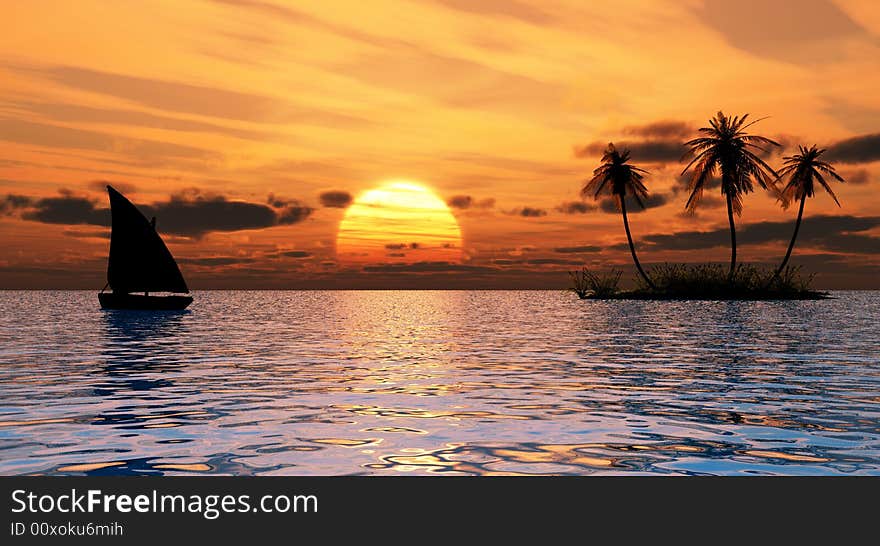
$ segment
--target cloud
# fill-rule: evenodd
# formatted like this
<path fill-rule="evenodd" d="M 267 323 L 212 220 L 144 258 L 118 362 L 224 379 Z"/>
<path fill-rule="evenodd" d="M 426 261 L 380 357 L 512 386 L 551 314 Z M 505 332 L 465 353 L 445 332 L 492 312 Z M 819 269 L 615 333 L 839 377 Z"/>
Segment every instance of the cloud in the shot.
<path fill-rule="evenodd" d="M 470 207 L 474 199 L 469 195 L 454 195 L 447 201 L 447 205 L 452 208 L 461 209 L 466 209 Z"/>
<path fill-rule="evenodd" d="M 386 264 L 365 266 L 362 271 L 377 273 L 377 272 L 388 273 L 425 273 L 448 272 L 470 272 L 475 273 L 497 271 L 496 269 L 483 266 L 477 266 L 451 263 L 447 262 L 417 262 L 409 264 Z"/>
<path fill-rule="evenodd" d="M 567 260 L 552 258 L 537 258 L 531 259 L 525 261 L 526 264 L 531 265 L 579 265 L 583 262 L 576 260 Z"/>
<path fill-rule="evenodd" d="M 618 150 L 629 149 L 633 164 L 646 163 L 656 163 L 679 162 L 686 151 L 684 144 L 678 140 L 648 140 L 644 141 L 615 141 L 614 143 Z M 574 155 L 579 158 L 600 157 L 608 146 L 608 141 L 596 141 L 582 146 L 575 146 Z"/>
<path fill-rule="evenodd" d="M 496 17 L 507 17 L 537 25 L 546 25 L 556 21 L 555 17 L 538 7 L 515 0 L 481 0 L 477 2 L 470 0 L 433 0 L 451 9 L 474 14 Z"/>
<path fill-rule="evenodd" d="M 581 246 L 565 247 L 561 247 L 553 248 L 554 252 L 566 254 L 583 253 L 590 253 L 599 252 L 603 250 L 603 248 L 595 245 L 585 245 Z"/>
<path fill-rule="evenodd" d="M 184 258 L 186 257 L 176 260 L 182 263 L 191 265 L 211 267 L 212 266 L 219 266 L 240 264 L 247 263 L 253 263 L 255 258 L 241 257 L 214 257 L 192 258 Z"/>
<path fill-rule="evenodd" d="M 86 229 L 67 229 L 62 232 L 64 236 L 76 238 L 97 238 L 110 239 L 110 231 L 105 229 L 92 230 Z"/>
<path fill-rule="evenodd" d="M 89 189 L 103 193 L 107 191 L 106 189 L 107 185 L 111 185 L 120 192 L 124 194 L 129 194 L 137 192 L 137 189 L 135 185 L 127 182 L 102 180 L 94 180 L 87 183 Z"/>
<path fill-rule="evenodd" d="M 314 209 L 313 209 L 298 202 L 292 202 L 292 203 L 283 208 L 275 212 L 278 225 L 286 225 L 295 224 L 301 222 L 310 216 Z M 230 230 L 234 231 L 235 229 Z"/>
<path fill-rule="evenodd" d="M 264 204 L 229 200 L 222 195 L 204 194 L 196 188 L 171 196 L 168 201 L 138 205 L 139 210 L 147 217 L 156 216 L 159 232 L 172 234 L 199 237 L 209 232 L 259 229 L 301 222 L 311 214 L 313 209 L 294 200 L 286 200 L 282 207 L 272 207 Z M 70 225 L 87 224 L 105 226 L 111 225 L 109 209 L 98 205 L 97 201 L 89 197 L 75 195 L 68 190 L 61 190 L 58 197 L 33 198 L 8 194 L 3 200 L 3 214 L 10 215 L 18 211 L 23 219 L 45 223 Z"/>
<path fill-rule="evenodd" d="M 641 208 L 631 196 L 626 196 L 626 203 L 627 213 L 639 213 L 645 210 L 662 206 L 669 202 L 669 197 L 664 194 L 655 193 L 649 195 L 647 199 L 642 201 L 646 208 Z M 602 212 L 610 214 L 621 214 L 613 197 L 605 197 L 599 201 L 599 208 Z"/>
<path fill-rule="evenodd" d="M 292 258 L 298 259 L 311 257 L 312 253 L 305 251 L 291 250 L 293 251 L 283 251 L 278 253 L 279 256 L 287 257 Z"/>
<path fill-rule="evenodd" d="M 97 208 L 96 201 L 88 197 L 75 195 L 68 190 L 62 189 L 58 197 L 51 197 L 34 200 L 31 207 L 22 212 L 22 219 L 51 224 L 59 224 L 72 225 L 85 224 L 105 226 L 110 226 L 110 214 L 108 208 Z"/>
<path fill-rule="evenodd" d="M 547 215 L 547 211 L 544 209 L 526 206 L 507 211 L 505 211 L 505 214 L 524 217 L 529 218 L 533 218 L 542 217 Z"/>
<path fill-rule="evenodd" d="M 337 112 L 301 107 L 279 99 L 237 91 L 171 81 L 138 77 L 69 66 L 55 66 L 46 68 L 34 68 L 29 70 L 64 86 L 89 92 L 112 96 L 153 108 L 190 115 L 198 115 L 231 120 L 268 123 L 299 123 L 322 126 L 362 126 L 370 123 L 365 120 Z"/>
<path fill-rule="evenodd" d="M 384 248 L 388 250 L 402 250 L 406 249 L 417 250 L 422 246 L 417 242 L 407 243 L 390 243 L 385 245 Z"/>
<path fill-rule="evenodd" d="M 450 107 L 508 113 L 539 112 L 546 113 L 545 105 L 559 100 L 566 94 L 566 89 L 560 84 L 543 81 L 463 58 L 444 55 L 412 44 L 400 44 L 393 47 L 376 50 L 367 49 L 359 56 L 332 66 L 333 70 L 375 87 L 428 99 Z"/>
<path fill-rule="evenodd" d="M 567 202 L 564 202 L 557 206 L 555 210 L 564 214 L 583 214 L 594 210 L 598 207 L 594 204 L 581 201 L 571 201 Z"/>
<path fill-rule="evenodd" d="M 261 0 L 211 0 L 215 3 L 227 5 L 249 10 L 267 15 L 273 19 L 280 19 L 290 23 L 313 28 L 355 41 L 377 46 L 393 46 L 406 45 L 402 41 L 369 34 L 355 29 L 335 24 L 318 18 L 301 11 L 296 10 L 288 6 L 284 6 Z"/>
<path fill-rule="evenodd" d="M 855 38 L 868 38 L 868 33 L 830 0 L 801 0 L 797 2 L 768 2 L 764 0 L 740 0 L 734 3 L 727 0 L 705 0 L 697 12 L 698 16 L 713 29 L 719 32 L 730 45 L 762 58 L 770 57 L 793 63 L 806 63 L 827 62 L 842 58 L 846 53 L 846 41 Z"/>
<path fill-rule="evenodd" d="M 871 180 L 871 175 L 867 169 L 857 169 L 853 170 L 848 170 L 840 171 L 840 175 L 845 179 L 846 183 L 854 185 L 863 185 L 868 184 Z"/>
<path fill-rule="evenodd" d="M 643 125 L 630 126 L 623 128 L 623 134 L 631 136 L 635 136 L 650 139 L 660 139 L 664 140 L 677 139 L 686 139 L 695 133 L 694 127 L 687 122 L 672 120 L 662 120 Z"/>
<path fill-rule="evenodd" d="M 865 254 L 880 254 L 880 238 L 862 233 L 880 227 L 880 217 L 832 216 L 820 215 L 804 219 L 800 230 L 797 245 L 804 247 L 809 246 L 830 251 Z M 666 234 L 653 234 L 642 237 L 641 242 L 648 245 L 645 250 L 697 250 L 729 245 L 729 232 L 726 227 L 710 231 L 689 231 Z M 746 225 L 739 228 L 737 235 L 738 243 L 744 245 L 789 241 L 793 231 L 793 222 L 776 222 L 766 221 Z"/>
<path fill-rule="evenodd" d="M 0 140 L 23 144 L 55 148 L 84 150 L 117 153 L 137 158 L 140 162 L 153 161 L 167 161 L 186 159 L 211 160 L 221 157 L 217 153 L 193 147 L 164 142 L 123 137 L 104 133 L 6 118 L 0 120 Z"/>
<path fill-rule="evenodd" d="M 28 206 L 32 204 L 32 198 L 26 196 L 13 194 L 8 194 L 0 199 L 0 214 L 5 215 L 9 215 L 14 211 Z"/>
<path fill-rule="evenodd" d="M 452 208 L 459 209 L 468 209 L 472 207 L 475 208 L 485 209 L 494 207 L 495 202 L 495 198 L 486 198 L 478 201 L 469 195 L 456 195 L 451 197 L 447 201 L 447 205 Z"/>
<path fill-rule="evenodd" d="M 496 259 L 492 261 L 493 264 L 502 266 L 519 265 L 563 265 L 567 266 L 572 265 L 582 265 L 583 262 L 579 260 L 564 259 L 556 258 L 534 258 L 530 259 Z"/>
<path fill-rule="evenodd" d="M 98 108 L 62 103 L 44 103 L 22 102 L 15 106 L 44 117 L 63 122 L 78 122 L 137 127 L 184 132 L 195 132 L 219 134 L 241 139 L 263 141 L 273 137 L 268 133 L 223 126 L 216 124 L 130 110 L 106 108 Z"/>
<path fill-rule="evenodd" d="M 322 192 L 319 196 L 320 202 L 324 207 L 335 208 L 345 208 L 349 206 L 353 200 L 352 194 L 346 191 L 336 190 Z"/>
<path fill-rule="evenodd" d="M 857 136 L 837 142 L 828 148 L 827 157 L 829 160 L 838 161 L 844 163 L 865 163 L 880 160 L 880 133 L 876 133 Z"/>

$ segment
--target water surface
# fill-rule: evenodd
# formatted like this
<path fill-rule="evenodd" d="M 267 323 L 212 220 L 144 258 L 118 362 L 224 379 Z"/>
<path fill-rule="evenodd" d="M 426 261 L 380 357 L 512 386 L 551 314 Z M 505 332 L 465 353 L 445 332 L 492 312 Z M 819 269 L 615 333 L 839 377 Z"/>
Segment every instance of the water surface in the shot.
<path fill-rule="evenodd" d="M 833 300 L 793 302 L 584 302 L 567 293 L 544 291 L 216 291 L 195 293 L 195 303 L 184 313 L 101 311 L 94 292 L 65 291 L 27 292 L 0 291 L 0 474 L 560 474 L 880 474 L 880 292 L 838 292 Z"/>

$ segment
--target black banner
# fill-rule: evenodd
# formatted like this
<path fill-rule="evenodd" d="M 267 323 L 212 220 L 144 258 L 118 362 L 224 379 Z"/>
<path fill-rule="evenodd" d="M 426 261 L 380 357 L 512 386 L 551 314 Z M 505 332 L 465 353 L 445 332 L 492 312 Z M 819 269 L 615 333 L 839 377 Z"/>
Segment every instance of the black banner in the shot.
<path fill-rule="evenodd" d="M 330 544 L 344 540 L 421 542 L 428 537 L 464 540 L 462 529 L 518 543 L 525 538 L 593 537 L 598 531 L 628 541 L 636 537 L 659 539 L 688 536 L 700 528 L 717 534 L 717 538 L 754 531 L 757 545 L 769 530 L 791 541 L 796 537 L 813 538 L 824 531 L 841 543 L 877 535 L 874 524 L 878 478 L 791 478 L 549 477 L 545 478 L 383 477 L 1 477 L 3 517 L 2 544 L 94 542 L 120 544 L 162 541 L 212 540 L 224 543 L 268 541 L 267 537 L 316 538 Z"/>

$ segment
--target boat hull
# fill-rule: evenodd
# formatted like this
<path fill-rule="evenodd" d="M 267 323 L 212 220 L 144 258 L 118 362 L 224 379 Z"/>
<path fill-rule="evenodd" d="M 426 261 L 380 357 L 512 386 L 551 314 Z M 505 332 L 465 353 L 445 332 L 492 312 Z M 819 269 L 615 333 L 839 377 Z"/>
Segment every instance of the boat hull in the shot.
<path fill-rule="evenodd" d="M 176 295 L 164 296 L 154 296 L 122 293 L 100 292 L 98 296 L 102 308 L 107 309 L 132 310 L 181 310 L 186 308 L 194 299 L 190 296 L 180 296 Z"/>

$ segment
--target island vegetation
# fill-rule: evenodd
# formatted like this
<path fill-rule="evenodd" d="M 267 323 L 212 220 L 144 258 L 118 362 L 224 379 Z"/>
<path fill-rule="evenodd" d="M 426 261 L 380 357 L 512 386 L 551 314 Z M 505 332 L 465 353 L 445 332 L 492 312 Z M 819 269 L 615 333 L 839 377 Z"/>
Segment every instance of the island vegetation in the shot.
<path fill-rule="evenodd" d="M 760 120 L 748 121 L 749 114 L 730 117 L 719 111 L 707 126 L 699 129 L 699 136 L 685 143 L 687 151 L 682 160 L 689 160 L 682 173 L 688 179 L 686 210 L 692 214 L 698 208 L 704 191 L 717 179 L 725 202 L 730 232 L 730 260 L 727 268 L 720 264 L 661 264 L 646 269 L 639 260 L 631 232 L 627 211 L 628 201 L 643 209 L 649 196 L 645 180 L 650 172 L 630 162 L 630 152 L 609 143 L 600 163 L 582 189 L 581 197 L 597 199 L 612 197 L 620 213 L 637 276 L 637 288 L 623 291 L 620 286 L 622 271 L 600 272 L 585 269 L 570 272 L 573 291 L 582 299 L 822 299 L 829 294 L 810 288 L 814 276 L 801 274 L 800 268 L 788 265 L 802 221 L 806 200 L 813 197 L 819 187 L 827 192 L 839 207 L 839 201 L 830 186 L 831 181 L 844 182 L 832 164 L 821 159 L 826 150 L 815 146 L 799 146 L 798 153 L 783 158 L 783 165 L 778 172 L 765 161 L 780 144 L 766 137 L 748 133 L 748 129 Z M 796 202 L 799 208 L 788 249 L 777 268 L 737 263 L 736 217 L 742 216 L 744 196 L 754 191 L 757 186 L 774 194 L 784 210 Z"/>

